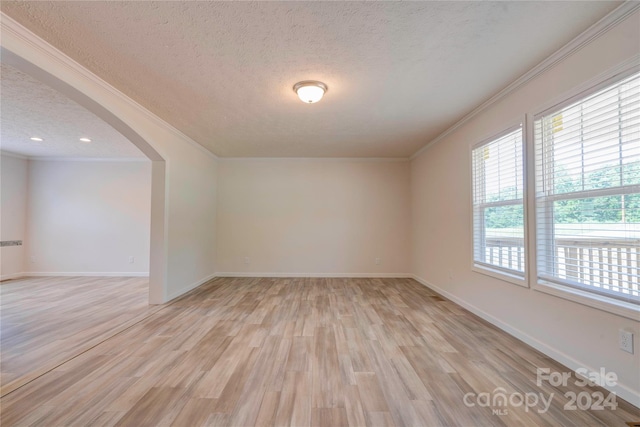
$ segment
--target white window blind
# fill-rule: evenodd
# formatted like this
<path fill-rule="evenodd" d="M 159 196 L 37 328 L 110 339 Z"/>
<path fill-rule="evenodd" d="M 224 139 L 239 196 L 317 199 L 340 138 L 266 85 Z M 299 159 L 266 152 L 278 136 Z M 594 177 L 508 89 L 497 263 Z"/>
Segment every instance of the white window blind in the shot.
<path fill-rule="evenodd" d="M 640 249 L 640 74 L 636 74 L 595 93 L 536 117 L 534 124 L 536 175 L 536 216 L 538 273 L 539 279 L 611 296 L 639 303 Z"/>
<path fill-rule="evenodd" d="M 473 200 L 473 220 L 474 264 L 524 277 L 525 265 L 523 183 L 523 146 L 522 129 L 521 125 L 507 131 L 503 135 L 484 142 L 473 148 L 472 152 Z"/>

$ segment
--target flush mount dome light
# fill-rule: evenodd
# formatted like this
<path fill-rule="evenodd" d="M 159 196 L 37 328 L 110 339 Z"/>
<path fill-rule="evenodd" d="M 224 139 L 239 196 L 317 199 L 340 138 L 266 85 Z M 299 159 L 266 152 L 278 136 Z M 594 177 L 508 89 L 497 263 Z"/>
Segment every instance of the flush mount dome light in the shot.
<path fill-rule="evenodd" d="M 33 136 L 35 137 L 30 137 L 30 140 L 37 142 L 43 142 L 44 140 L 44 139 L 40 137 L 37 137 Z"/>
<path fill-rule="evenodd" d="M 294 85 L 293 89 L 301 100 L 306 103 L 314 103 L 320 101 L 325 93 L 328 89 L 325 83 L 317 81 L 301 81 Z"/>
<path fill-rule="evenodd" d="M 81 137 L 80 139 L 79 137 L 79 141 L 87 143 L 89 143 L 93 141 L 89 138 L 85 137 Z"/>

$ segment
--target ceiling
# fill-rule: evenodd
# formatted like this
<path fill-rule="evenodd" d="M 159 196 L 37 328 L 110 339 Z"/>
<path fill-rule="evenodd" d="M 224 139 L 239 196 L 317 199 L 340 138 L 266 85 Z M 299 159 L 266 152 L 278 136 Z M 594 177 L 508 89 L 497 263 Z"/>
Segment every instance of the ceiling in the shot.
<path fill-rule="evenodd" d="M 217 155 L 225 157 L 408 157 L 458 120 L 583 31 L 621 3 L 604 1 L 466 2 L 235 2 L 153 1 L 17 2 L 3 0 L 0 6 L 4 12 Z M 291 87 L 297 82 L 310 79 L 326 82 L 330 90 L 320 103 L 307 105 L 298 100 Z"/>
<path fill-rule="evenodd" d="M 146 158 L 141 151 L 112 127 L 84 108 L 44 84 L 3 63 L 0 67 L 1 112 L 0 121 L 0 148 L 4 151 L 31 157 L 115 158 Z M 34 142 L 29 139 L 34 136 L 43 138 L 44 142 Z M 82 137 L 89 137 L 93 142 L 85 143 L 78 140 Z"/>

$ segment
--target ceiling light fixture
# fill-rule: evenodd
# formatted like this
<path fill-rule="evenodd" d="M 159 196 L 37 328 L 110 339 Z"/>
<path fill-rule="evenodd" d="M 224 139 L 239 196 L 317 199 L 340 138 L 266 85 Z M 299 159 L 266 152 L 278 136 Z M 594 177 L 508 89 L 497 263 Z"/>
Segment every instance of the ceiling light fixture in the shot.
<path fill-rule="evenodd" d="M 82 142 L 88 143 L 92 141 L 91 139 L 84 137 L 78 139 Z"/>
<path fill-rule="evenodd" d="M 37 137 L 31 137 L 30 140 L 38 142 L 43 142 L 44 140 L 43 138 Z"/>
<path fill-rule="evenodd" d="M 293 87 L 293 89 L 301 100 L 306 103 L 314 103 L 320 101 L 328 89 L 327 85 L 321 82 L 317 81 L 302 81 L 297 83 Z"/>

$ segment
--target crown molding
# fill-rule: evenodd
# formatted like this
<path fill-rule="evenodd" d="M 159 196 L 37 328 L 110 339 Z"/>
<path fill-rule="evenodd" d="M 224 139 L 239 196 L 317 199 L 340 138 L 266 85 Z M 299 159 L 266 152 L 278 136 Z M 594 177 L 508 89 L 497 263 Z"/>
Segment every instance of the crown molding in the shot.
<path fill-rule="evenodd" d="M 615 80 L 628 77 L 633 74 L 640 72 L 640 52 L 611 67 L 606 70 L 563 93 L 558 94 L 553 98 L 531 109 L 531 115 L 535 118 L 541 114 L 545 114 L 550 111 L 575 102 L 615 82 Z"/>
<path fill-rule="evenodd" d="M 0 156 L 13 158 L 30 161 L 45 161 L 68 162 L 120 162 L 124 163 L 133 162 L 152 162 L 152 160 L 146 157 L 124 157 L 120 158 L 108 157 L 73 157 L 51 156 L 29 156 L 17 153 L 1 150 L 0 151 Z"/>
<path fill-rule="evenodd" d="M 78 80 L 83 80 L 98 86 L 146 117 L 150 121 L 186 142 L 203 153 L 217 160 L 218 156 L 197 142 L 120 91 L 56 48 L 49 43 L 32 32 L 0 10 L 0 45 L 17 55 L 22 56 L 19 51 L 17 52 L 7 47 L 7 40 L 12 38 L 28 46 L 36 52 L 52 60 L 59 66 L 75 75 Z"/>
<path fill-rule="evenodd" d="M 0 151 L 0 156 L 14 158 L 22 160 L 29 160 L 29 157 L 21 154 L 7 151 L 1 150 Z"/>
<path fill-rule="evenodd" d="M 140 157 L 133 158 L 129 157 L 123 158 L 90 157 L 65 157 L 55 156 L 57 157 L 49 156 L 35 156 L 33 157 L 27 157 L 27 160 L 32 161 L 62 162 L 103 162 L 118 163 L 147 162 L 151 164 L 152 160 L 145 157 L 144 158 Z"/>
<path fill-rule="evenodd" d="M 10 157 L 16 159 L 40 162 L 106 162 L 121 163 L 144 162 L 152 162 L 152 160 L 146 157 L 62 157 L 40 156 L 26 156 L 23 154 L 15 153 L 8 151 L 0 150 L 0 156 L 5 157 Z"/>
<path fill-rule="evenodd" d="M 429 148 L 441 141 L 481 113 L 505 97 L 523 86 L 530 81 L 548 70 L 600 36 L 616 26 L 636 11 L 640 9 L 640 2 L 629 0 L 612 11 L 561 48 L 487 100 L 463 117 L 453 125 L 410 156 L 411 161 L 423 153 Z"/>
<path fill-rule="evenodd" d="M 222 162 L 231 162 L 252 161 L 256 162 L 285 161 L 301 161 L 324 162 L 408 162 L 410 159 L 406 157 L 329 157 L 221 157 L 217 159 Z"/>

